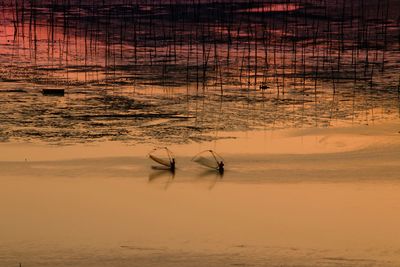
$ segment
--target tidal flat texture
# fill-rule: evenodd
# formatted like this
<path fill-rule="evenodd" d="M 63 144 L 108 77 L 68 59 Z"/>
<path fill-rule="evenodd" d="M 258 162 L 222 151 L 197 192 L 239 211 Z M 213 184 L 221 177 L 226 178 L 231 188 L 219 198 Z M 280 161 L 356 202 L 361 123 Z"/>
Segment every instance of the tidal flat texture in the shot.
<path fill-rule="evenodd" d="M 199 267 L 206 266 L 327 267 L 399 267 L 400 260 L 400 0 L 116 0 L 0 0 L 0 267 L 139 267 L 166 266 Z M 201 166 L 193 157 L 211 149 L 216 156 L 211 169 Z M 148 155 L 156 146 L 171 152 L 165 160 L 152 161 Z M 217 171 L 215 163 L 221 158 L 225 172 Z"/>
<path fill-rule="evenodd" d="M 78 143 L 96 140 L 123 140 L 127 142 L 155 142 L 172 143 L 198 142 L 216 139 L 215 132 L 237 131 L 279 128 L 327 127 L 341 123 L 369 124 L 375 120 L 399 118 L 400 52 L 399 2 L 395 0 L 314 1 L 310 0 L 270 1 L 111 1 L 7 1 L 1 1 L 0 28 L 0 98 L 2 109 L 0 113 L 0 137 L 2 141 L 23 140 L 42 141 L 52 143 Z M 65 93 L 63 97 L 47 96 L 42 91 L 61 88 Z"/>

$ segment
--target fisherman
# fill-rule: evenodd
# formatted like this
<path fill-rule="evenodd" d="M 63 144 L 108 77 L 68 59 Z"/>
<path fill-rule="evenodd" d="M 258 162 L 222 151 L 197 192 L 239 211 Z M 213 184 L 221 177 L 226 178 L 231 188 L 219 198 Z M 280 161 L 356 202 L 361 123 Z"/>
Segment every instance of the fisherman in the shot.
<path fill-rule="evenodd" d="M 223 161 L 220 161 L 218 164 L 218 170 L 220 174 L 223 174 L 224 172 L 224 165 Z"/>
<path fill-rule="evenodd" d="M 175 160 L 173 157 L 172 160 L 170 162 L 170 169 L 173 173 L 175 170 Z"/>

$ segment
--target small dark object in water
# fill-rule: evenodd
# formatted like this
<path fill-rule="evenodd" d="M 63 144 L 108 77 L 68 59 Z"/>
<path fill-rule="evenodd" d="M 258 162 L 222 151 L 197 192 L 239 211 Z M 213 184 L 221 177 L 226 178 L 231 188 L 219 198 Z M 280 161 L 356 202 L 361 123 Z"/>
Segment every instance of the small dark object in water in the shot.
<path fill-rule="evenodd" d="M 263 85 L 259 85 L 261 86 L 259 87 L 261 90 L 265 90 L 271 88 L 267 85 L 265 84 L 261 84 Z"/>
<path fill-rule="evenodd" d="M 48 96 L 64 96 L 64 89 L 43 89 L 42 92 L 43 95 Z"/>

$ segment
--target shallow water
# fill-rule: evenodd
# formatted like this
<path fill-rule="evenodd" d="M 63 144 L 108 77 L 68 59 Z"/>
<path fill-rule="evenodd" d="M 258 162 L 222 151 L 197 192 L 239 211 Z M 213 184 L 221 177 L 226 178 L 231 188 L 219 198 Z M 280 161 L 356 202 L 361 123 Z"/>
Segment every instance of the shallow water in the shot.
<path fill-rule="evenodd" d="M 400 219 L 398 214 L 400 186 L 398 182 L 354 182 L 338 183 L 322 182 L 242 184 L 231 183 L 226 174 L 226 180 L 214 182 L 212 178 L 193 179 L 189 182 L 181 183 L 178 178 L 167 186 L 167 180 L 148 183 L 127 178 L 90 178 L 72 179 L 65 177 L 34 177 L 2 180 L 1 198 L 2 234 L 0 262 L 2 266 L 16 266 L 18 262 L 30 266 L 157 266 L 162 262 L 169 266 L 204 266 L 208 265 L 229 266 L 233 265 L 274 266 L 377 266 L 397 266 L 400 260 L 398 253 L 400 248 L 398 226 Z"/>
<path fill-rule="evenodd" d="M 107 143 L 103 142 L 70 146 L 49 146 L 45 144 L 1 144 L 2 154 L 0 160 L 0 235 L 0 266 L 14 266 L 20 262 L 25 266 L 159 266 L 160 262 L 168 266 L 376 266 L 396 266 L 400 264 L 399 222 L 400 190 L 398 175 L 400 168 L 398 124 L 379 124 L 374 126 L 340 127 L 333 129 L 317 129 L 269 131 L 199 144 L 184 144 L 171 146 L 177 157 L 177 169 L 175 173 L 150 169 L 151 162 L 145 156 L 152 146 L 148 144 L 129 146 L 119 142 Z M 227 166 L 224 176 L 190 162 L 191 156 L 207 148 L 217 149 L 224 157 Z"/>

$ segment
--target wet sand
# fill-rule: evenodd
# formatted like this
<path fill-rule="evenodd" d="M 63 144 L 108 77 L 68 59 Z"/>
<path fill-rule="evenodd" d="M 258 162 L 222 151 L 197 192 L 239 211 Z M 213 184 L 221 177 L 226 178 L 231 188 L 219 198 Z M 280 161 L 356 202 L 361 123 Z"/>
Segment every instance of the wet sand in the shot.
<path fill-rule="evenodd" d="M 398 122 L 366 126 L 239 133 L 235 139 L 223 139 L 210 143 L 171 146 L 177 156 L 178 168 L 175 174 L 152 170 L 145 156 L 151 145 L 131 146 L 116 142 L 69 146 L 11 143 L 1 144 L 0 169 L 0 266 L 73 266 L 220 266 L 400 266 L 400 252 L 400 182 L 398 175 L 400 168 L 400 138 Z M 207 148 L 214 148 L 226 158 L 227 170 L 222 177 L 190 162 L 190 156 Z"/>

